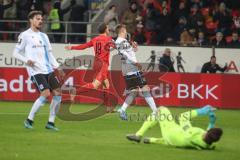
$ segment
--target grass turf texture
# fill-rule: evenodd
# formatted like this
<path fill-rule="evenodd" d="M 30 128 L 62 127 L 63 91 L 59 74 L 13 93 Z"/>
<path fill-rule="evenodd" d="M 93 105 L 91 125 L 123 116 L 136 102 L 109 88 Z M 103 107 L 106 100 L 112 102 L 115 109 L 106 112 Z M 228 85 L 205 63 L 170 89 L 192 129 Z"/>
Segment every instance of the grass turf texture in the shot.
<path fill-rule="evenodd" d="M 44 159 L 59 160 L 73 159 L 90 160 L 121 160 L 125 159 L 134 160 L 158 159 L 167 160 L 185 160 L 189 159 L 200 160 L 210 160 L 221 159 L 232 160 L 239 159 L 240 145 L 239 140 L 240 130 L 239 126 L 240 116 L 240 111 L 234 110 L 217 110 L 217 126 L 224 128 L 224 134 L 216 149 L 212 151 L 201 151 L 189 149 L 182 149 L 159 145 L 147 144 L 136 144 L 125 139 L 126 133 L 133 133 L 138 130 L 142 123 L 141 121 L 123 121 L 119 119 L 117 113 L 112 114 L 108 114 L 100 118 L 83 122 L 69 122 L 58 119 L 56 123 L 61 132 L 55 132 L 49 131 L 44 128 L 48 118 L 48 114 L 49 110 L 47 106 L 42 107 L 35 119 L 34 130 L 28 130 L 23 127 L 23 123 L 31 107 L 32 103 L 13 102 L 0 102 L 0 160 L 40 160 Z M 148 107 L 130 107 L 128 113 L 139 113 L 143 114 L 151 112 Z M 77 105 L 72 107 L 72 112 L 82 112 L 94 107 L 93 105 Z M 208 119 L 205 117 L 201 117 L 194 120 L 193 125 L 203 127 L 207 126 Z M 158 126 L 149 131 L 146 136 L 153 136 L 158 137 L 161 135 Z M 174 115 L 175 114 L 189 110 L 185 108 L 170 108 Z"/>

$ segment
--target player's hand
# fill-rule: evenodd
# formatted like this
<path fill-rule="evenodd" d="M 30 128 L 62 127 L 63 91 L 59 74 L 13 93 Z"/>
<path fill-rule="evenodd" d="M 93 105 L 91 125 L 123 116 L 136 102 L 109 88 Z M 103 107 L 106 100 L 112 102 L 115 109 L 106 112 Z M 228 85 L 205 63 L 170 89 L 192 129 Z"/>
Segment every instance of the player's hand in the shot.
<path fill-rule="evenodd" d="M 63 80 L 66 74 L 65 73 L 62 69 L 58 69 L 59 77 L 60 75 L 61 80 Z"/>
<path fill-rule="evenodd" d="M 132 44 L 133 48 L 137 48 L 138 46 L 137 42 L 133 41 L 132 40 Z"/>
<path fill-rule="evenodd" d="M 33 67 L 35 63 L 34 61 L 30 60 L 28 60 L 26 64 L 31 67 Z"/>
<path fill-rule="evenodd" d="M 69 45 L 64 47 L 66 51 L 67 50 L 71 50 L 71 46 Z"/>
<path fill-rule="evenodd" d="M 137 51 L 138 47 L 138 46 L 137 42 L 133 41 L 132 40 L 131 44 L 135 52 Z"/>

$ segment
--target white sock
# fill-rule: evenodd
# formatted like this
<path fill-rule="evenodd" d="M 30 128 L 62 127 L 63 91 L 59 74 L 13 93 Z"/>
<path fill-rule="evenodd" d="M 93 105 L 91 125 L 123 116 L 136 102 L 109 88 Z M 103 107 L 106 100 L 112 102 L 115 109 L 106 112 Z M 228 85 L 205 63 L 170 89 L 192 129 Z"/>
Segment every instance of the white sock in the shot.
<path fill-rule="evenodd" d="M 41 106 L 43 106 L 46 100 L 47 99 L 43 96 L 40 96 L 34 103 L 29 114 L 28 119 L 33 121 L 34 119 L 35 113 L 39 110 Z"/>
<path fill-rule="evenodd" d="M 125 112 L 127 108 L 132 102 L 135 98 L 136 97 L 136 93 L 133 93 L 133 92 L 129 94 L 126 98 L 121 108 L 121 110 Z"/>
<path fill-rule="evenodd" d="M 154 113 L 158 112 L 157 111 L 157 108 L 155 103 L 153 97 L 151 97 L 147 96 L 146 98 L 145 96 L 145 99 L 148 104 Z"/>
<path fill-rule="evenodd" d="M 50 105 L 50 108 L 49 121 L 50 122 L 54 123 L 56 115 L 60 106 L 61 100 L 61 96 L 53 96 L 53 98 Z"/>

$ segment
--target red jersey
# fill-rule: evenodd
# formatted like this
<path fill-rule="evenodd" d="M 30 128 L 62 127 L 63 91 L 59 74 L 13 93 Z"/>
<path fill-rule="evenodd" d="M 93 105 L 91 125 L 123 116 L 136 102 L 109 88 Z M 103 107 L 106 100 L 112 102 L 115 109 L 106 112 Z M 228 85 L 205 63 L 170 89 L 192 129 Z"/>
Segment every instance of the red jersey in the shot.
<path fill-rule="evenodd" d="M 90 41 L 84 44 L 81 44 L 77 46 L 72 46 L 71 49 L 74 50 L 82 50 L 87 48 L 94 47 L 95 57 L 96 57 L 95 60 L 101 60 L 105 63 L 109 64 L 110 48 L 113 44 L 112 43 L 112 38 L 110 36 L 106 36 L 102 34 L 94 38 Z"/>

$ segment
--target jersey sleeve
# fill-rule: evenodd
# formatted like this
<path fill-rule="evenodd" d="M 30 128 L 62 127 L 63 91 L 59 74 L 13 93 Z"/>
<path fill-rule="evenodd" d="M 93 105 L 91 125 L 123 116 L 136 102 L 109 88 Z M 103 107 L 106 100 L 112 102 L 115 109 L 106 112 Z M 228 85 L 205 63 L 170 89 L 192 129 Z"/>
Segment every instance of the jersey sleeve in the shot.
<path fill-rule="evenodd" d="M 89 48 L 93 46 L 93 41 L 92 40 L 88 42 L 87 43 L 74 46 L 71 47 L 71 50 L 83 50 L 87 48 Z"/>
<path fill-rule="evenodd" d="M 47 41 L 47 48 L 49 55 L 49 60 L 53 68 L 55 69 L 59 67 L 59 63 L 58 63 L 53 55 L 52 51 L 52 47 L 48 37 L 45 33 L 45 37 Z"/>
<path fill-rule="evenodd" d="M 17 59 L 23 61 L 21 62 L 27 63 L 28 59 L 25 57 L 23 53 L 24 53 L 26 45 L 26 39 L 23 34 L 20 34 L 18 38 L 18 41 L 14 49 L 13 53 L 13 57 Z"/>

